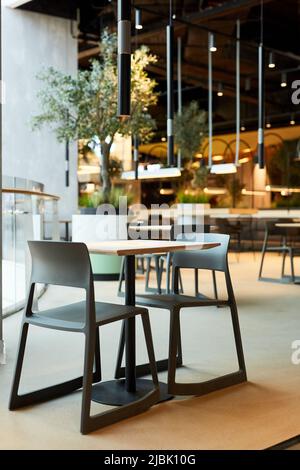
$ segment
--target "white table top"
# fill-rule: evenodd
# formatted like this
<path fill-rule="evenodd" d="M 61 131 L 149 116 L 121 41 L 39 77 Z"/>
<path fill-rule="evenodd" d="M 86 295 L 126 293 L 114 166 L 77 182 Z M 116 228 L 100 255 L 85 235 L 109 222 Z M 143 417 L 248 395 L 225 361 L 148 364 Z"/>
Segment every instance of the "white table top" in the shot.
<path fill-rule="evenodd" d="M 190 250 L 204 250 L 216 247 L 220 245 L 219 243 L 190 242 L 178 241 L 141 240 L 118 240 L 114 241 L 104 241 L 92 243 L 88 243 L 87 247 L 90 253 L 97 254 L 106 254 L 122 256 L 131 255 L 162 253 L 179 251 Z"/>

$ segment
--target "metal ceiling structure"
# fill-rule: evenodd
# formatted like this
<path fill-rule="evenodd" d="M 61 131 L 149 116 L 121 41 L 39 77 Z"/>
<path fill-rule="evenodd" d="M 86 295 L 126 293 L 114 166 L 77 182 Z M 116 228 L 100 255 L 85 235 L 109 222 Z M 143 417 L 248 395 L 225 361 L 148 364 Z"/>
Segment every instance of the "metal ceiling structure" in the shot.
<path fill-rule="evenodd" d="M 221 133 L 235 131 L 235 101 L 236 87 L 235 54 L 236 22 L 240 19 L 241 78 L 241 121 L 248 130 L 257 128 L 258 100 L 257 48 L 259 41 L 260 0 L 177 0 L 173 5 L 174 19 L 174 69 L 176 71 L 177 39 L 181 37 L 182 51 L 182 67 L 183 105 L 196 98 L 203 109 L 207 109 L 208 103 L 207 95 L 208 77 L 207 34 L 209 30 L 215 33 L 217 48 L 213 60 L 213 88 L 216 95 L 221 82 L 224 92 L 223 96 L 214 98 L 214 131 Z M 300 0 L 264 0 L 264 42 L 266 53 L 265 94 L 266 116 L 273 126 L 288 125 L 291 115 L 300 120 L 300 111 L 291 101 L 291 90 L 290 83 L 300 77 L 300 44 L 298 38 L 300 22 Z M 32 0 L 24 3 L 20 8 L 63 17 L 70 19 L 70 34 L 78 34 L 79 66 L 83 68 L 89 67 L 89 61 L 99 53 L 98 41 L 104 26 L 115 30 L 117 22 L 117 6 L 115 0 Z M 158 57 L 158 63 L 149 67 L 149 72 L 158 82 L 161 93 L 159 104 L 152 112 L 157 122 L 160 134 L 165 136 L 166 94 L 166 34 L 165 30 L 169 16 L 169 0 L 135 0 L 131 5 L 141 10 L 143 27 L 136 36 L 133 31 L 133 44 L 146 44 Z M 276 67 L 271 69 L 267 67 L 268 55 L 272 50 Z M 282 71 L 287 73 L 288 86 L 280 87 Z M 175 92 L 177 77 L 174 72 Z M 134 26 L 134 15 L 131 22 Z M 75 28 L 76 18 L 78 23 Z"/>

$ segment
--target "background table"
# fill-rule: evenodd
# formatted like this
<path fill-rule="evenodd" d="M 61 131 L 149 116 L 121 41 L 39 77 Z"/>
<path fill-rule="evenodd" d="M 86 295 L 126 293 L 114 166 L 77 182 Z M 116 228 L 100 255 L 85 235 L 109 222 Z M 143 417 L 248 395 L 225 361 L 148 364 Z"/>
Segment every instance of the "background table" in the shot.
<path fill-rule="evenodd" d="M 109 241 L 90 243 L 87 246 L 90 253 L 95 254 L 103 254 L 125 256 L 125 304 L 135 306 L 135 255 L 167 253 L 186 250 L 201 250 L 213 248 L 220 245 L 216 243 L 190 242 L 163 241 L 143 240 L 120 240 L 118 241 Z M 115 380 L 100 383 L 93 386 L 92 399 L 97 402 L 116 406 L 127 404 L 138 399 L 150 391 L 153 387 L 152 381 L 145 379 L 136 379 L 136 361 L 135 338 L 135 317 L 124 320 L 125 328 L 125 379 Z M 167 398 L 166 384 L 160 384 L 161 392 L 161 400 Z"/>

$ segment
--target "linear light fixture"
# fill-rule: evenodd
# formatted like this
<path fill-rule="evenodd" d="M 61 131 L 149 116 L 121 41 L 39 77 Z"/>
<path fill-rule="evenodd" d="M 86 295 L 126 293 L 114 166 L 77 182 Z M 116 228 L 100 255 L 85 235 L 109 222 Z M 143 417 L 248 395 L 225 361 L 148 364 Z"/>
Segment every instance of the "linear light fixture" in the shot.
<path fill-rule="evenodd" d="M 224 160 L 224 156 L 222 155 L 213 155 L 212 159 L 214 162 L 218 161 L 222 161 Z"/>
<path fill-rule="evenodd" d="M 297 187 L 290 188 L 286 186 L 279 186 L 271 185 L 267 185 L 266 187 L 266 191 L 269 192 L 278 192 L 282 194 L 283 195 L 288 195 L 294 193 L 300 193 L 300 187 L 297 188 Z"/>
<path fill-rule="evenodd" d="M 239 164 L 244 164 L 250 161 L 250 158 L 248 157 L 243 157 L 238 160 Z"/>
<path fill-rule="evenodd" d="M 241 194 L 245 196 L 264 196 L 266 195 L 266 191 L 262 190 L 248 190 L 244 188 L 241 190 Z"/>
<path fill-rule="evenodd" d="M 138 179 L 140 180 L 155 179 L 174 178 L 182 176 L 181 175 L 181 171 L 177 168 L 175 167 L 163 168 L 153 171 L 145 170 L 139 166 L 138 171 Z M 127 171 L 122 173 L 121 178 L 121 179 L 126 180 L 134 180 L 135 178 L 135 172 L 133 171 Z"/>
<path fill-rule="evenodd" d="M 203 191 L 205 194 L 218 195 L 223 195 L 227 193 L 227 189 L 226 188 L 216 187 L 205 187 Z"/>
<path fill-rule="evenodd" d="M 237 172 L 237 169 L 235 164 L 233 163 L 227 163 L 223 164 L 211 165 L 211 173 L 214 174 L 233 174 Z"/>

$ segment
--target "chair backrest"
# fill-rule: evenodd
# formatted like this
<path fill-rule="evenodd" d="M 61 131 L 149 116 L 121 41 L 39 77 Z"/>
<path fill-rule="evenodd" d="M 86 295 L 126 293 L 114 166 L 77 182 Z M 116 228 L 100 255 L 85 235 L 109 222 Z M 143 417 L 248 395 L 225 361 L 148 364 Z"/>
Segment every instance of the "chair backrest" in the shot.
<path fill-rule="evenodd" d="M 81 288 L 86 289 L 93 289 L 92 276 L 92 272 L 89 255 L 86 245 L 82 243 L 45 241 L 29 241 L 28 243 L 30 252 L 32 257 L 32 265 L 31 282 Z"/>
<path fill-rule="evenodd" d="M 278 223 L 290 222 L 293 220 L 291 219 L 276 219 L 276 220 L 269 221 L 271 220 L 265 222 L 265 226 L 266 234 L 268 235 L 286 236 L 287 232 L 287 229 L 283 227 L 279 227 L 275 225 Z"/>
<path fill-rule="evenodd" d="M 227 259 L 230 237 L 229 235 L 223 234 L 214 234 L 208 233 L 203 235 L 203 241 L 207 243 L 219 243 L 219 246 L 206 250 L 199 250 L 175 252 L 173 256 L 173 264 L 174 268 L 194 268 L 206 270 L 222 271 L 225 272 L 228 270 L 228 264 Z"/>

